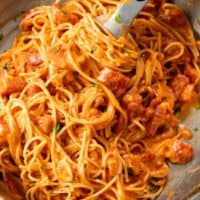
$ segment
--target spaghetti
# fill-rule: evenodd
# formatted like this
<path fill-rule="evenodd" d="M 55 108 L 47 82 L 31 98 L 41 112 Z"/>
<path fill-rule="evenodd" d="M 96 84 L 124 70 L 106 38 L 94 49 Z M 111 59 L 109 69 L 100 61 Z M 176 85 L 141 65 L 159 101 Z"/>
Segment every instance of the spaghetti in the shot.
<path fill-rule="evenodd" d="M 179 139 L 183 137 L 190 139 L 191 135 L 187 128 L 180 126 L 176 112 L 193 102 L 199 91 L 199 46 L 194 37 L 192 29 L 184 14 L 177 6 L 166 1 L 151 0 L 133 21 L 127 34 L 117 39 L 110 34 L 103 26 L 98 17 L 104 22 L 116 9 L 121 2 L 117 0 L 72 0 L 63 4 L 58 1 L 51 6 L 42 6 L 34 8 L 23 15 L 21 23 L 21 33 L 16 38 L 12 47 L 0 56 L 0 169 L 3 181 L 11 193 L 17 197 L 33 200 L 80 199 L 88 200 L 95 199 L 121 200 L 148 199 L 158 196 L 166 184 L 169 168 L 166 160 L 179 164 L 183 164 L 191 160 L 193 155 L 193 148 Z"/>

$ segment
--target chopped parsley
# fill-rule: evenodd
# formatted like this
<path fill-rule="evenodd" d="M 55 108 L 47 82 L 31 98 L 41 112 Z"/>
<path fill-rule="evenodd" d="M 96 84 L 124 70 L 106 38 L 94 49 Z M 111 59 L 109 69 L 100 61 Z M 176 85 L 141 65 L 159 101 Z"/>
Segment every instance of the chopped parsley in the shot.
<path fill-rule="evenodd" d="M 131 56 L 131 52 L 129 50 L 125 50 L 125 54 L 128 54 L 126 55 Z"/>
<path fill-rule="evenodd" d="M 193 128 L 194 133 L 195 132 L 198 132 L 199 130 L 199 128 L 195 127 L 197 128 Z"/>
<path fill-rule="evenodd" d="M 82 87 L 81 86 L 80 91 L 83 91 L 84 89 L 84 87 Z"/>
<path fill-rule="evenodd" d="M 57 124 L 53 129 L 53 132 L 56 134 L 60 132 L 58 131 L 60 131 L 62 127 L 61 124 Z"/>
<path fill-rule="evenodd" d="M 120 13 L 119 15 L 118 13 L 115 17 L 115 19 L 116 23 L 120 24 L 122 20 L 121 17 Z"/>
<path fill-rule="evenodd" d="M 4 39 L 3 38 L 3 33 L 0 33 L 0 40 Z"/>
<path fill-rule="evenodd" d="M 200 104 L 199 104 L 194 107 L 198 110 L 200 110 Z"/>
<path fill-rule="evenodd" d="M 59 47 L 54 47 L 56 48 L 53 48 L 54 53 L 58 53 L 60 49 Z"/>
<path fill-rule="evenodd" d="M 118 176 L 120 179 L 122 177 L 122 173 L 119 173 Z"/>
<path fill-rule="evenodd" d="M 63 14 L 67 14 L 68 13 L 67 10 L 63 9 L 61 11 Z"/>
<path fill-rule="evenodd" d="M 98 87 L 98 83 L 97 82 L 93 82 L 92 85 L 94 87 Z"/>
<path fill-rule="evenodd" d="M 84 168 L 87 168 L 87 163 L 84 163 Z"/>
<path fill-rule="evenodd" d="M 8 70 L 8 63 L 7 62 L 5 63 L 4 64 L 2 67 L 4 70 Z"/>

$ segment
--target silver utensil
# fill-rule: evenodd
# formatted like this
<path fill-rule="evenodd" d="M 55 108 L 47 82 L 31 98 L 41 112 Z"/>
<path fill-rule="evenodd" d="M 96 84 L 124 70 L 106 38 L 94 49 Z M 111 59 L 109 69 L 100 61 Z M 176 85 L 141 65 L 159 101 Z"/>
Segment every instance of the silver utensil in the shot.
<path fill-rule="evenodd" d="M 149 0 L 131 0 L 130 2 L 121 4 L 117 9 L 113 15 L 104 23 L 104 25 L 115 37 L 119 37 L 123 32 L 130 24 L 133 18 L 140 12 L 147 2 Z M 198 0 L 190 0 L 192 1 L 186 0 L 174 0 L 173 2 L 183 9 L 187 15 L 191 22 L 195 31 L 196 31 L 197 35 L 200 36 L 200 1 Z"/>
<path fill-rule="evenodd" d="M 141 10 L 147 2 L 149 0 L 130 0 L 129 2 L 121 4 L 117 9 L 115 12 L 108 21 L 104 23 L 104 25 L 115 37 L 119 37 L 123 32 L 130 24 L 132 20 Z"/>

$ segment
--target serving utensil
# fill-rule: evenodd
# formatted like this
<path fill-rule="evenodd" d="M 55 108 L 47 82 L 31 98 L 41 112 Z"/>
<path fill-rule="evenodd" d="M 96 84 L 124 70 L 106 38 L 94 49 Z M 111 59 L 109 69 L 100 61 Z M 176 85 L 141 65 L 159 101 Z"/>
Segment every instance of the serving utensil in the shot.
<path fill-rule="evenodd" d="M 112 16 L 104 23 L 104 26 L 116 37 L 118 37 L 123 34 L 123 33 L 129 26 L 133 18 L 137 16 L 137 15 L 142 9 L 148 1 L 149 0 L 131 0 L 126 3 L 121 4 L 116 10 Z M 200 34 L 200 1 L 198 0 L 174 0 L 173 2 L 176 4 L 185 11 L 192 24 L 194 29 L 199 36 Z"/>
<path fill-rule="evenodd" d="M 132 20 L 142 9 L 147 2 L 149 0 L 131 0 L 126 3 L 121 4 L 110 18 L 104 24 L 104 25 L 115 37 L 119 37 L 129 26 Z"/>

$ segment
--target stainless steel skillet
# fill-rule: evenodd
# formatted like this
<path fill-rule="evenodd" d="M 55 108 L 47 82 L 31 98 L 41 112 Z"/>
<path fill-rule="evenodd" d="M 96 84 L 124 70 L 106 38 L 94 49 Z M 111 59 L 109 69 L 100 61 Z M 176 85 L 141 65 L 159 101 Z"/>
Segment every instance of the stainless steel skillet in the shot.
<path fill-rule="evenodd" d="M 200 186 L 199 188 L 200 180 L 200 131 L 194 131 L 194 135 L 193 139 L 189 141 L 194 147 L 195 155 L 194 159 L 186 165 L 181 166 L 171 165 L 170 163 L 170 168 L 169 181 L 165 189 L 157 200 L 165 200 L 169 199 L 178 200 L 200 200 Z M 55 0 L 0 0 L 0 33 L 2 33 L 6 36 L 0 43 L 0 52 L 2 52 L 8 48 L 12 42 L 14 37 L 18 31 L 19 18 L 17 17 L 21 12 L 30 8 L 34 6 L 52 3 Z M 200 31 L 199 18 L 200 20 L 200 7 L 196 3 L 194 8 L 191 0 L 175 0 L 176 4 L 180 4 L 183 6 L 191 20 L 194 21 L 196 32 Z M 195 109 L 191 109 L 190 113 L 186 119 L 182 122 L 193 130 L 200 129 L 200 113 Z M 0 200 L 10 199 L 4 191 L 0 191 Z M 195 1 L 200 4 L 200 0 Z M 195 17 L 191 17 L 195 13 Z"/>

